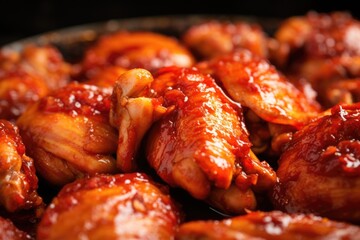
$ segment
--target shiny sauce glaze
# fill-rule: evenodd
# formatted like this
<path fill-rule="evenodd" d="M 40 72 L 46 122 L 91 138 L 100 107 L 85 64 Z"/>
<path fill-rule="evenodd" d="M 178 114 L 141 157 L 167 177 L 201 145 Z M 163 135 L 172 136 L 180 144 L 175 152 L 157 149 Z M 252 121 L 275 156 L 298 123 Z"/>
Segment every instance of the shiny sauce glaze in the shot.
<path fill-rule="evenodd" d="M 38 237 L 42 239 L 47 239 L 55 237 L 66 238 L 76 235 L 77 236 L 91 237 L 96 236 L 115 238 L 121 238 L 142 239 L 146 238 L 161 239 L 169 239 L 174 233 L 176 227 L 180 222 L 180 214 L 177 207 L 168 195 L 167 188 L 152 181 L 146 174 L 140 173 L 133 173 L 129 174 L 103 175 L 78 180 L 64 187 L 52 201 L 45 213 L 38 227 Z M 69 216 L 74 217 L 66 220 Z M 69 224 L 63 223 L 67 220 Z"/>
<path fill-rule="evenodd" d="M 101 116 L 105 119 L 108 115 L 110 110 L 111 100 L 110 101 L 111 92 L 105 89 L 99 88 L 95 86 L 83 84 L 73 83 L 62 88 L 49 95 L 45 98 L 41 99 L 39 105 L 39 110 L 49 113 L 62 112 L 66 113 L 74 117 L 80 115 L 90 117 Z"/>
<path fill-rule="evenodd" d="M 289 143 L 288 150 L 300 148 L 302 150 L 297 150 L 297 159 L 303 159 L 309 163 L 309 170 L 316 174 L 328 176 L 340 175 L 349 177 L 353 176 L 357 178 L 360 174 L 360 120 L 359 122 L 360 115 L 359 104 L 349 106 L 337 106 L 332 109 L 330 116 L 326 116 L 307 126 L 302 130 L 294 134 L 292 144 Z"/>
<path fill-rule="evenodd" d="M 164 68 L 158 74 L 151 90 L 156 95 L 164 97 L 164 107 L 176 106 L 174 110 L 166 116 L 164 120 L 160 121 L 157 131 L 161 133 L 160 142 L 157 146 L 161 148 L 152 149 L 149 157 L 160 174 L 170 183 L 175 185 L 172 179 L 172 165 L 181 160 L 180 158 L 195 158 L 197 163 L 209 177 L 209 179 L 214 180 L 217 187 L 225 187 L 229 186 L 233 175 L 239 174 L 236 169 L 236 162 L 248 157 L 250 146 L 246 130 L 241 120 L 241 109 L 239 115 L 235 109 L 241 107 L 229 100 L 215 83 L 213 79 L 200 73 L 196 69 Z"/>

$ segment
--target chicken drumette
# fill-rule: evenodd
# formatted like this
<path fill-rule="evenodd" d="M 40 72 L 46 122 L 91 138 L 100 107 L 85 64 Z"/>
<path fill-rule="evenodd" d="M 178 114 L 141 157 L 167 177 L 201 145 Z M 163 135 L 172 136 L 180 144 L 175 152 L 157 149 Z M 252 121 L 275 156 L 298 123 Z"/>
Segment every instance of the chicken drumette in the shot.
<path fill-rule="evenodd" d="M 360 222 L 360 208 L 358 204 L 360 200 L 360 110 L 360 103 L 355 105 L 343 106 L 339 105 L 333 108 L 330 114 L 322 117 L 306 126 L 294 134 L 293 139 L 288 143 L 284 152 L 280 157 L 278 171 L 277 169 L 278 183 L 275 185 L 272 197 L 275 208 L 279 209 L 292 213 L 296 212 L 311 213 L 334 219 L 346 221 Z"/>
<path fill-rule="evenodd" d="M 24 209 L 28 209 L 40 206 L 42 203 L 42 198 L 37 194 L 38 183 L 38 179 L 35 173 L 35 168 L 32 159 L 25 154 L 25 147 L 19 134 L 18 129 L 15 125 L 6 120 L 0 120 L 0 203 L 7 211 L 12 212 Z"/>
<path fill-rule="evenodd" d="M 37 239 L 131 239 L 172 239 L 175 233 L 175 229 L 181 221 L 180 212 L 178 208 L 167 192 L 167 188 L 152 181 L 146 174 L 140 173 L 134 173 L 130 174 L 106 175 L 100 175 L 77 180 L 65 186 L 53 200 L 46 210 L 38 227 L 37 235 Z"/>
<path fill-rule="evenodd" d="M 17 121 L 23 140 L 27 147 L 27 152 L 34 160 L 37 171 L 50 183 L 61 185 L 71 181 L 86 174 L 105 173 L 112 173 L 117 172 L 115 162 L 114 155 L 116 151 L 118 137 L 116 131 L 109 123 L 109 116 L 111 91 L 94 86 L 76 83 L 71 83 L 65 87 L 53 92 L 47 96 L 41 99 L 26 110 Z"/>
<path fill-rule="evenodd" d="M 64 61 L 60 52 L 55 48 L 51 46 L 38 46 L 28 45 L 20 52 L 8 51 L 2 50 L 0 53 L 0 117 L 9 120 L 14 121 L 24 112 L 28 105 L 33 103 L 53 90 L 64 86 L 69 82 L 71 66 Z"/>

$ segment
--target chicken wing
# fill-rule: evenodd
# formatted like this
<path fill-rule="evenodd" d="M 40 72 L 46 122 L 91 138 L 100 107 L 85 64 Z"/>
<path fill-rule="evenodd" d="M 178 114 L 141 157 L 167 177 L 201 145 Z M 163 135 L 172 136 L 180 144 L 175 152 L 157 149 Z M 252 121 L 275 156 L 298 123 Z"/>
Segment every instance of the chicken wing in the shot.
<path fill-rule="evenodd" d="M 42 203 L 42 198 L 37 194 L 38 183 L 38 179 L 36 175 L 33 160 L 25 154 L 25 147 L 19 134 L 18 128 L 7 120 L 0 120 L 0 203 L 7 211 L 12 212 L 24 209 L 28 209 L 40 206 Z"/>
<path fill-rule="evenodd" d="M 241 107 L 227 98 L 211 77 L 201 74 L 198 70 L 189 68 L 168 67 L 159 69 L 154 79 L 148 71 L 141 69 L 135 69 L 123 74 L 114 89 L 113 106 L 118 109 L 113 113 L 121 113 L 120 109 L 130 115 L 129 102 L 134 103 L 134 109 L 148 109 L 149 115 L 144 122 L 139 121 L 145 119 L 139 115 L 135 119 L 130 117 L 125 118 L 118 114 L 115 119 L 121 119 L 120 126 L 132 126 L 126 136 L 127 148 L 123 149 L 124 155 L 132 151 L 134 146 L 144 134 L 139 134 L 135 131 L 147 132 L 146 149 L 148 161 L 162 179 L 173 187 L 180 187 L 186 190 L 194 197 L 200 199 L 207 199 L 222 210 L 229 209 L 243 212 L 245 207 L 254 208 L 256 204 L 253 188 L 260 191 L 270 188 L 276 179 L 274 172 L 265 162 L 260 162 L 251 152 L 247 132 L 242 121 Z M 233 201 L 235 196 L 246 196 L 247 201 Z M 132 158 L 128 157 L 117 161 L 131 162 Z M 151 127 L 150 132 L 146 131 Z"/>
<path fill-rule="evenodd" d="M 42 47 L 38 47 L 31 45 L 27 45 L 21 53 L 10 51 L 1 51 L 0 56 L 0 118 L 6 119 L 14 122 L 25 110 L 29 105 L 35 102 L 42 97 L 48 94 L 48 92 L 55 89 L 66 85 L 69 81 L 70 67 L 67 63 L 65 63 L 59 51 L 53 47 L 48 46 Z"/>
<path fill-rule="evenodd" d="M 360 198 L 360 117 L 360 104 L 353 105 L 343 106 L 339 105 L 333 108 L 330 115 L 324 116 L 306 126 L 294 134 L 292 139 L 279 159 L 279 167 L 277 171 L 278 181 L 274 188 L 272 198 L 275 208 L 283 210 L 291 213 L 296 212 L 314 213 L 318 215 L 338 220 L 360 222 L 360 209 L 358 205 Z"/>
<path fill-rule="evenodd" d="M 320 110 L 320 106 L 309 101 L 307 97 L 292 84 L 272 65 L 265 59 L 254 54 L 247 50 L 239 50 L 231 53 L 219 56 L 206 61 L 199 62 L 196 66 L 204 73 L 209 73 L 221 85 L 231 98 L 250 110 L 250 112 L 245 115 L 251 135 L 255 141 L 256 135 L 263 136 L 258 138 L 263 140 L 270 139 L 274 139 L 283 134 L 287 134 L 288 131 L 293 132 L 301 127 L 315 117 L 316 117 Z M 258 150 L 265 144 L 253 141 Z M 267 122 L 271 126 L 260 129 L 257 127 L 266 125 Z M 283 125 L 289 126 L 284 129 Z M 259 133 L 254 133 L 253 129 Z M 270 130 L 277 130 L 272 132 Z"/>
<path fill-rule="evenodd" d="M 277 30 L 275 34 L 275 39 L 283 49 L 287 49 L 287 51 L 275 51 L 274 62 L 278 66 L 288 74 L 296 75 L 300 78 L 305 78 L 312 86 L 318 94 L 317 99 L 325 109 L 334 106 L 331 100 L 327 98 L 327 87 L 331 82 L 354 77 L 360 77 L 360 48 L 358 42 L 360 38 L 360 22 L 352 17 L 349 13 L 345 12 L 319 13 L 311 12 L 304 16 L 300 16 L 292 17 L 284 21 Z"/>
<path fill-rule="evenodd" d="M 334 221 L 309 214 L 287 214 L 279 211 L 263 212 L 258 212 L 251 212 L 245 215 L 222 220 L 210 221 L 195 221 L 184 223 L 179 227 L 175 239 L 179 240 L 204 239 L 260 239 L 273 240 L 300 239 L 308 240 L 323 239 L 349 239 L 356 240 L 360 234 L 360 227 L 346 223 Z"/>
<path fill-rule="evenodd" d="M 25 111 L 27 107 L 38 100 L 42 97 L 48 94 L 49 90 L 47 86 L 44 82 L 39 76 L 19 70 L 17 70 L 12 72 L 0 73 L 0 118 L 15 122 L 18 117 Z"/>
<path fill-rule="evenodd" d="M 247 49 L 260 56 L 267 57 L 267 35 L 259 24 L 242 21 L 231 22 L 211 20 L 213 21 L 208 21 L 192 26 L 184 32 L 181 38 L 185 45 L 195 53 L 199 59 L 209 59 L 216 56 L 231 52 L 237 49 Z"/>
<path fill-rule="evenodd" d="M 152 72 L 161 67 L 165 66 L 174 65 L 184 67 L 188 67 L 194 65 L 194 58 L 190 52 L 176 39 L 169 36 L 153 32 L 135 32 L 121 31 L 109 35 L 103 36 L 91 47 L 85 51 L 84 59 L 81 63 L 83 75 L 86 76 L 93 73 L 95 71 L 100 67 L 105 66 L 114 65 L 129 69 L 136 68 L 144 68 Z"/>
<path fill-rule="evenodd" d="M 46 210 L 38 227 L 37 234 L 37 239 L 140 239 L 172 239 L 175 233 L 175 230 L 181 220 L 180 211 L 176 204 L 168 194 L 167 188 L 152 181 L 146 174 L 140 173 L 130 173 L 132 174 L 104 175 L 100 175 L 89 178 L 81 179 L 67 185 L 65 185 Z"/>
<path fill-rule="evenodd" d="M 17 121 L 23 140 L 27 148 L 27 152 L 34 160 L 37 171 L 48 181 L 53 184 L 62 185 L 86 174 L 105 173 L 111 173 L 116 172 L 115 160 L 113 156 L 116 151 L 118 137 L 115 129 L 109 125 L 109 120 L 110 102 L 111 92 L 104 89 L 89 85 L 76 83 L 72 83 L 63 88 L 59 89 L 44 97 L 27 109 Z"/>

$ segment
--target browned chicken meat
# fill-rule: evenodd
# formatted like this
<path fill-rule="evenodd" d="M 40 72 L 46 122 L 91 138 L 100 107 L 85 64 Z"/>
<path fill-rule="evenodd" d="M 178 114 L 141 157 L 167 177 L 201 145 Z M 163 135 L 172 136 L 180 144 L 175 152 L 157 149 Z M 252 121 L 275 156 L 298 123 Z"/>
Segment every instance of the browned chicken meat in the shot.
<path fill-rule="evenodd" d="M 248 134 L 243 123 L 241 106 L 228 99 L 212 78 L 199 72 L 198 70 L 189 68 L 170 67 L 161 69 L 154 77 L 147 71 L 143 69 L 135 69 L 123 74 L 115 86 L 113 94 L 112 124 L 119 128 L 118 165 L 127 171 L 136 169 L 133 162 L 136 158 L 136 148 L 147 130 L 151 127 L 146 140 L 148 161 L 162 179 L 173 187 L 180 187 L 186 190 L 197 199 L 207 199 L 215 206 L 226 212 L 243 212 L 245 208 L 256 209 L 256 199 L 253 191 L 265 191 L 273 186 L 276 177 L 274 172 L 266 162 L 260 162 L 250 150 L 251 145 L 248 139 Z"/>
<path fill-rule="evenodd" d="M 360 63 L 360 22 L 347 12 L 309 13 L 305 15 L 291 17 L 281 22 L 277 29 L 267 29 L 270 23 L 236 18 L 197 19 L 193 22 L 177 22 L 176 29 L 162 29 L 173 21 L 162 22 L 158 31 L 122 29 L 106 33 L 96 31 L 69 45 L 25 45 L 18 51 L 0 48 L 0 239 L 261 239 L 359 239 L 360 233 L 360 105 Z"/>
<path fill-rule="evenodd" d="M 267 35 L 261 26 L 257 23 L 252 23 L 248 21 L 221 21 L 211 20 L 192 26 L 183 33 L 182 40 L 186 46 L 188 46 L 195 54 L 200 59 L 208 59 L 220 55 L 231 52 L 237 49 L 247 49 L 260 56 L 267 57 Z"/>
<path fill-rule="evenodd" d="M 96 71 L 85 81 L 83 83 L 109 89 L 109 91 L 112 91 L 116 81 L 119 79 L 120 75 L 127 71 L 127 69 L 122 67 L 116 66 L 108 66 L 102 68 L 97 71 Z"/>
<path fill-rule="evenodd" d="M 241 239 L 272 240 L 284 240 L 293 239 L 314 240 L 341 239 L 356 240 L 360 235 L 360 227 L 342 222 L 333 221 L 313 215 L 307 214 L 288 214 L 277 211 L 271 211 L 269 212 L 252 212 L 245 215 L 222 220 L 210 221 L 212 220 L 202 221 L 195 221 L 184 223 L 179 227 L 175 239 L 180 240 L 211 239 L 223 239 L 234 240 Z"/>
<path fill-rule="evenodd" d="M 49 91 L 53 90 L 66 85 L 69 81 L 70 67 L 67 63 L 65 63 L 60 53 L 56 48 L 49 46 L 40 47 L 31 45 L 27 45 L 20 53 L 16 52 L 2 51 L 0 54 L 0 118 L 15 121 L 25 110 L 27 106 L 35 102 L 42 97 L 48 94 Z"/>
<path fill-rule="evenodd" d="M 356 222 L 360 222 L 360 209 L 358 205 L 360 197 L 360 104 L 344 106 L 339 105 L 333 108 L 330 115 L 324 116 L 306 126 L 294 134 L 293 138 L 288 144 L 279 161 L 279 167 L 277 171 L 278 181 L 274 188 L 272 199 L 276 209 L 280 209 L 292 213 L 297 212 L 312 213 L 333 219 Z"/>
<path fill-rule="evenodd" d="M 38 239 L 146 239 L 173 239 L 176 228 L 181 221 L 180 212 L 176 204 L 169 195 L 165 187 L 154 182 L 146 174 L 136 173 L 131 174 L 103 175 L 78 180 L 65 186 L 54 199 L 46 210 L 42 219 L 38 227 L 37 236 Z"/>
<path fill-rule="evenodd" d="M 326 108 L 333 106 L 338 103 L 342 103 L 343 95 L 355 94 L 354 98 L 358 99 L 359 95 L 351 91 L 345 91 L 347 88 L 338 88 L 339 91 L 343 90 L 341 98 L 337 95 L 329 95 L 325 92 L 336 86 L 330 86 L 331 82 L 360 76 L 360 48 L 358 43 L 360 38 L 360 22 L 352 17 L 349 13 L 343 12 L 321 13 L 311 12 L 304 16 L 295 16 L 285 20 L 277 30 L 274 37 L 278 43 L 278 49 L 287 49 L 282 51 L 278 50 L 273 54 L 274 62 L 283 70 L 287 73 L 308 80 L 317 93 L 318 101 Z M 353 103 L 354 99 L 347 99 L 347 103 Z"/>
<path fill-rule="evenodd" d="M 95 86 L 75 83 L 71 83 L 65 87 L 53 92 L 47 96 L 41 99 L 26 110 L 17 121 L 23 140 L 27 147 L 28 154 L 34 159 L 37 172 L 43 176 L 46 180 L 53 184 L 62 185 L 86 174 L 105 173 L 112 173 L 116 172 L 115 160 L 113 156 L 116 151 L 118 137 L 115 129 L 109 125 L 109 120 L 110 102 L 111 92 Z"/>
<path fill-rule="evenodd" d="M 24 232 L 20 230 L 8 219 L 1 217 L 0 218 L 0 240 L 28 240 L 32 239 L 31 236 Z"/>
<path fill-rule="evenodd" d="M 161 67 L 166 66 L 174 65 L 182 67 L 188 67 L 194 65 L 194 59 L 190 51 L 183 46 L 177 39 L 169 36 L 158 33 L 141 31 L 142 32 L 135 32 L 121 31 L 103 36 L 91 47 L 85 51 L 84 59 L 81 63 L 82 70 L 82 74 L 86 78 L 104 66 L 114 65 L 128 69 L 135 68 L 144 68 L 152 72 Z"/>
<path fill-rule="evenodd" d="M 29 209 L 42 205 L 42 199 L 37 193 L 38 183 L 38 179 L 35 173 L 35 168 L 32 159 L 25 154 L 25 147 L 19 134 L 18 128 L 7 120 L 0 120 L 0 205 L 4 207 L 8 211 L 12 212 L 24 209 Z"/>
<path fill-rule="evenodd" d="M 199 62 L 196 66 L 204 73 L 208 73 L 221 85 L 231 98 L 247 109 L 245 116 L 250 133 L 250 138 L 254 146 L 253 148 L 256 153 L 260 153 L 269 148 L 275 152 L 279 152 L 277 145 L 282 145 L 291 137 L 288 133 L 300 128 L 315 117 L 316 117 L 320 110 L 319 105 L 309 101 L 307 97 L 285 78 L 285 76 L 280 72 L 264 58 L 258 56 L 247 50 L 239 50 L 228 54 L 221 55 L 206 61 Z"/>

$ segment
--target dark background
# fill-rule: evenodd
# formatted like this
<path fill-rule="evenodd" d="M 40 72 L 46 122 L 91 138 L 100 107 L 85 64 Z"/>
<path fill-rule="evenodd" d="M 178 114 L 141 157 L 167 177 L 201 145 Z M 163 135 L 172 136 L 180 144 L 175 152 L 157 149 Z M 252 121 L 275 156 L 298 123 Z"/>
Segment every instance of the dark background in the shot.
<path fill-rule="evenodd" d="M 227 0 L 209 1 L 198 0 L 164 1 L 153 0 L 144 2 L 135 0 L 131 1 L 98 0 L 100 1 L 68 0 L 57 1 L 41 0 L 29 1 L 9 0 L 0 0 L 0 46 L 12 41 L 38 34 L 48 31 L 81 24 L 103 21 L 111 19 L 117 19 L 147 16 L 163 15 L 186 14 L 228 14 L 251 15 L 262 17 L 272 17 L 285 18 L 294 15 L 301 15 L 311 10 L 320 12 L 341 11 L 347 11 L 357 18 L 360 18 L 360 8 L 355 7 L 357 1 L 346 0 L 338 1 L 297 1 L 275 0 L 261 1 L 257 0 L 247 1 L 238 0 L 234 1 Z"/>

